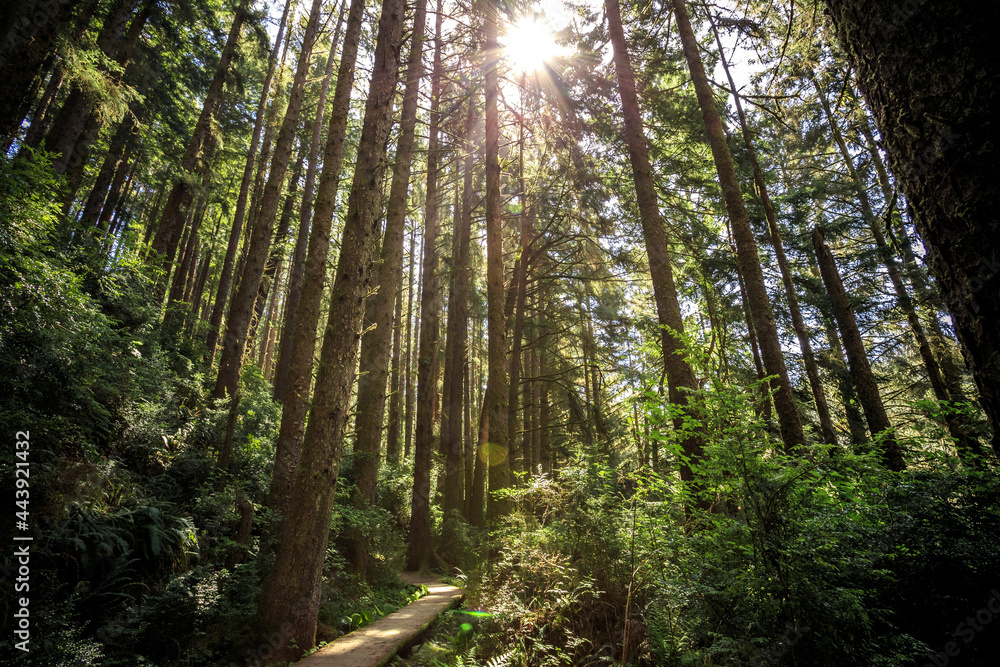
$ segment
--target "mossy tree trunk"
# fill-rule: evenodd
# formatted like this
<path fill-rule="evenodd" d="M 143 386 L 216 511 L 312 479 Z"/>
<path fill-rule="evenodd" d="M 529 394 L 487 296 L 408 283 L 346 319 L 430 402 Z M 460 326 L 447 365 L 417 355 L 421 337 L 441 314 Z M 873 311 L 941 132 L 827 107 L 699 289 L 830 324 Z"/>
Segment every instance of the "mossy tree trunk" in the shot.
<path fill-rule="evenodd" d="M 367 300 L 365 318 L 369 326 L 375 325 L 363 338 L 361 344 L 361 357 L 364 361 L 364 372 L 358 379 L 355 425 L 354 460 L 356 489 L 351 500 L 354 508 L 365 509 L 375 498 L 386 404 L 386 390 L 391 354 L 394 303 L 402 280 L 403 246 L 417 115 L 420 82 L 425 71 L 422 64 L 427 0 L 417 0 L 414 15 L 414 27 L 411 33 L 407 67 L 404 76 L 405 88 L 401 108 L 399 129 L 377 277 L 379 290 Z M 355 534 L 350 537 L 347 558 L 355 572 L 363 576 L 367 565 L 369 541 L 367 535 Z"/>
<path fill-rule="evenodd" d="M 488 477 L 487 510 L 486 521 L 493 524 L 510 512 L 509 500 L 494 495 L 495 491 L 507 488 L 511 482 L 509 454 L 508 427 L 507 323 L 505 300 L 501 199 L 500 132 L 498 106 L 499 91 L 498 2 L 492 0 L 482 2 L 485 43 L 484 85 L 485 95 L 485 207 L 487 247 L 488 373 L 485 405 L 488 415 L 486 421 L 488 437 L 479 456 L 487 458 Z"/>
<path fill-rule="evenodd" d="M 348 114 L 365 4 L 365 0 L 351 0 L 334 97 L 331 105 L 327 142 L 324 149 L 323 168 L 320 175 L 302 282 L 302 293 L 298 304 L 289 358 L 280 429 L 276 446 L 275 459 L 267 505 L 281 516 L 287 512 L 297 471 L 308 409 L 323 292 L 327 277 L 327 263 L 332 225 L 347 127 Z"/>
<path fill-rule="evenodd" d="M 860 87 L 872 111 L 889 156 L 890 166 L 915 215 L 915 223 L 928 252 L 928 264 L 940 284 L 993 431 L 993 449 L 1000 454 L 1000 355 L 995 334 L 1000 327 L 1000 302 L 997 277 L 1000 272 L 1000 188 L 995 177 L 1000 169 L 997 145 L 985 138 L 995 135 L 1000 112 L 1000 65 L 995 52 L 995 27 L 1000 21 L 1000 5 L 993 0 L 930 0 L 902 5 L 895 0 L 825 0 L 840 41 L 856 71 Z"/>

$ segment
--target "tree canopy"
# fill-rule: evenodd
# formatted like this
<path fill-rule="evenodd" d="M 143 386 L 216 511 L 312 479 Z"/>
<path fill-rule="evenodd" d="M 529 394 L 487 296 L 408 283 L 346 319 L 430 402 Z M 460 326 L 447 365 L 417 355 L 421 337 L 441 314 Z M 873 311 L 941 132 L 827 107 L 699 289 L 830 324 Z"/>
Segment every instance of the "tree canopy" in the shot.
<path fill-rule="evenodd" d="M 401 570 L 433 572 L 467 590 L 463 609 L 443 615 L 421 646 L 394 665 L 699 665 L 988 664 L 1000 650 L 998 626 L 1000 399 L 996 124 L 1000 77 L 988 38 L 1000 7 L 988 0 L 624 1 L 379 0 L 14 0 L 0 9 L 0 140 L 0 422 L 13 444 L 0 462 L 15 491 L 14 545 L 24 560 L 3 569 L 12 665 L 280 665 L 394 611 L 422 594 L 397 579 Z"/>

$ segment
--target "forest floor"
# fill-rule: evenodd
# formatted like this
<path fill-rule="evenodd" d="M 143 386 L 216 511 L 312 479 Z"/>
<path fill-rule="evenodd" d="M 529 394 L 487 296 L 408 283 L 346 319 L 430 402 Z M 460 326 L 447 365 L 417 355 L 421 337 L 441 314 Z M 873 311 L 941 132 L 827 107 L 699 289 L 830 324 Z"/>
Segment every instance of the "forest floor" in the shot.
<path fill-rule="evenodd" d="M 403 649 L 432 625 L 440 614 L 461 601 L 465 594 L 462 589 L 443 583 L 431 576 L 405 572 L 401 577 L 406 584 L 427 586 L 428 594 L 403 608 L 382 618 L 374 623 L 343 636 L 321 648 L 315 653 L 296 663 L 296 667 L 380 667 L 386 664 Z"/>

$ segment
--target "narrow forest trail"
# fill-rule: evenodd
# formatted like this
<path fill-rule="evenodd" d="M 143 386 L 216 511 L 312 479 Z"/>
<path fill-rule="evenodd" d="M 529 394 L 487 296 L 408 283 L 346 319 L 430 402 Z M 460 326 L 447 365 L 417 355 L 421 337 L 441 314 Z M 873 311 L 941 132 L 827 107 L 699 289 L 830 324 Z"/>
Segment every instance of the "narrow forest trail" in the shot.
<path fill-rule="evenodd" d="M 402 578 L 407 584 L 427 586 L 427 595 L 399 610 L 382 618 L 374 623 L 343 636 L 323 647 L 315 653 L 296 663 L 296 667 L 380 667 L 386 664 L 414 638 L 427 629 L 444 611 L 457 604 L 464 598 L 465 592 L 461 589 L 441 582 L 434 578 L 413 573 L 403 573 Z"/>

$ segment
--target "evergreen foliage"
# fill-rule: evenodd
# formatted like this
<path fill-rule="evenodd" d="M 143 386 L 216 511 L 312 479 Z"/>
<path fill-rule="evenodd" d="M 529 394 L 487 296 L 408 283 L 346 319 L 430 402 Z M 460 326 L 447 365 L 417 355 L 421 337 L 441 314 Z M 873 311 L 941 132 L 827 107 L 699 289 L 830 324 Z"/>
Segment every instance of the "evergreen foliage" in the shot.
<path fill-rule="evenodd" d="M 979 51 L 997 8 L 952 0 L 700 3 L 685 0 L 437 3 L 228 0 L 16 0 L 0 12 L 0 429 L 8 440 L 0 464 L 15 498 L 14 544 L 30 543 L 30 588 L 16 588 L 17 558 L 0 563 L 8 665 L 282 666 L 414 602 L 429 590 L 401 582 L 400 571 L 420 569 L 466 589 L 467 597 L 392 663 L 441 667 L 527 665 L 993 665 L 1000 650 L 1000 480 L 997 474 L 996 273 L 995 150 L 987 135 L 1000 82 Z M 30 596 L 30 650 L 17 649 L 14 631 L 22 596 Z"/>

